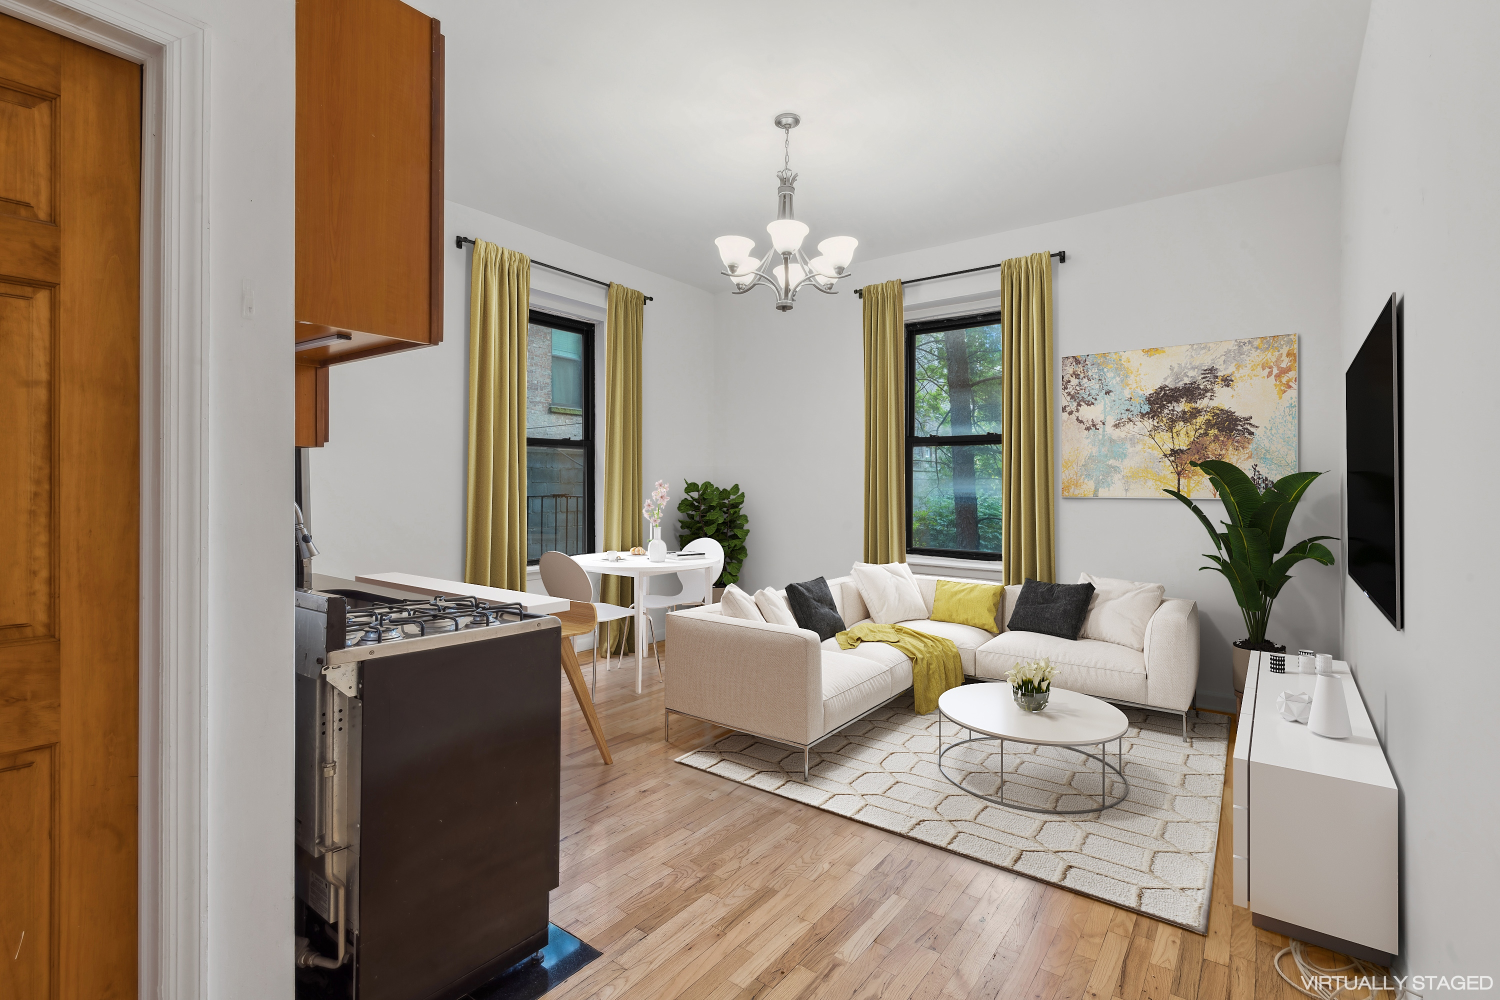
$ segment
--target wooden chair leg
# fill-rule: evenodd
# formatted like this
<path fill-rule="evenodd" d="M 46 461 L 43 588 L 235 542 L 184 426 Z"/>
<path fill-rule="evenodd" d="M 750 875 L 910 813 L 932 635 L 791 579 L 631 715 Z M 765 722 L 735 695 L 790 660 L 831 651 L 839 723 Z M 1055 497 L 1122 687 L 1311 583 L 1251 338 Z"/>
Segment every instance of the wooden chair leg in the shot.
<path fill-rule="evenodd" d="M 563 670 L 567 675 L 578 703 L 605 764 L 612 764 L 612 759 L 602 727 L 588 693 L 586 684 L 570 638 L 562 638 L 561 643 L 561 657 Z"/>

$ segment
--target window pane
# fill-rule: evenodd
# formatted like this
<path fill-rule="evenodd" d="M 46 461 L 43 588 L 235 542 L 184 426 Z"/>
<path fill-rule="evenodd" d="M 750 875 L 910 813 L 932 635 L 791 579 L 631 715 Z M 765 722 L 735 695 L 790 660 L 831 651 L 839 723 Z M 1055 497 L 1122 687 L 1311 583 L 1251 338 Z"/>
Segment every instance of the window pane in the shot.
<path fill-rule="evenodd" d="M 921 437 L 1001 433 L 1001 383 L 1002 331 L 998 324 L 914 335 L 914 436 Z"/>
<path fill-rule="evenodd" d="M 584 374 L 583 363 L 583 334 L 556 329 L 532 323 L 528 328 L 527 413 L 527 437 L 582 441 L 583 433 Z"/>
<path fill-rule="evenodd" d="M 921 447 L 912 447 L 911 547 L 915 549 L 943 549 L 1000 555 L 1002 550 L 1001 446 L 997 444 Z"/>
<path fill-rule="evenodd" d="M 532 445 L 527 447 L 527 525 L 528 561 L 534 562 L 546 551 L 558 550 L 572 555 L 586 552 L 588 505 L 585 498 L 586 476 L 586 450 L 579 448 L 549 447 Z"/>

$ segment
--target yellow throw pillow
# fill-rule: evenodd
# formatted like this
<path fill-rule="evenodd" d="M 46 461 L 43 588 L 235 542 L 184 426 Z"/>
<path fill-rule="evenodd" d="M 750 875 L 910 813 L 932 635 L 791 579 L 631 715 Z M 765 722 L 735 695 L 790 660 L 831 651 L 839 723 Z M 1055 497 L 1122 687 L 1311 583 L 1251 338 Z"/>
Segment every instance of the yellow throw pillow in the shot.
<path fill-rule="evenodd" d="M 939 579 L 936 583 L 936 592 L 931 620 L 968 625 L 996 634 L 1000 631 L 995 620 L 1004 598 L 1004 586 L 976 583 L 968 583 Z"/>

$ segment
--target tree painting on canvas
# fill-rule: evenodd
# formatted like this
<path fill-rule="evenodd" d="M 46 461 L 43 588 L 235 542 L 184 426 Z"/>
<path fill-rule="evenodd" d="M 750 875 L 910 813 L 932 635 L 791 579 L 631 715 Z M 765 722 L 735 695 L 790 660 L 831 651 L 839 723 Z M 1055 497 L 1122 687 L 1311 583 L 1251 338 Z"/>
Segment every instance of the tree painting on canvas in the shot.
<path fill-rule="evenodd" d="M 1297 336 L 1276 336 L 1062 358 L 1062 497 L 1170 498 L 1161 491 L 1173 488 L 1194 499 L 1214 498 L 1215 492 L 1191 462 L 1218 459 L 1238 464 L 1264 489 L 1279 478 L 1297 471 Z"/>

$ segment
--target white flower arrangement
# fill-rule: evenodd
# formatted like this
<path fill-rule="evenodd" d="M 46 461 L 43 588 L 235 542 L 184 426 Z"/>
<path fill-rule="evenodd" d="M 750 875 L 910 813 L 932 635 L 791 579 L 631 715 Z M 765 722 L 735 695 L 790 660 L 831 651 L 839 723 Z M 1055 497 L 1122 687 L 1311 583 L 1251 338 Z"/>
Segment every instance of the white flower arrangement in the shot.
<path fill-rule="evenodd" d="M 659 527 L 664 509 L 670 498 L 667 484 L 659 479 L 656 483 L 650 498 L 643 508 L 643 514 L 648 522 L 654 527 Z"/>
<path fill-rule="evenodd" d="M 1057 670 L 1047 657 L 1036 661 L 1023 661 L 1020 666 L 1011 669 L 1006 677 L 1011 686 L 1026 694 L 1035 694 L 1048 691 Z"/>

